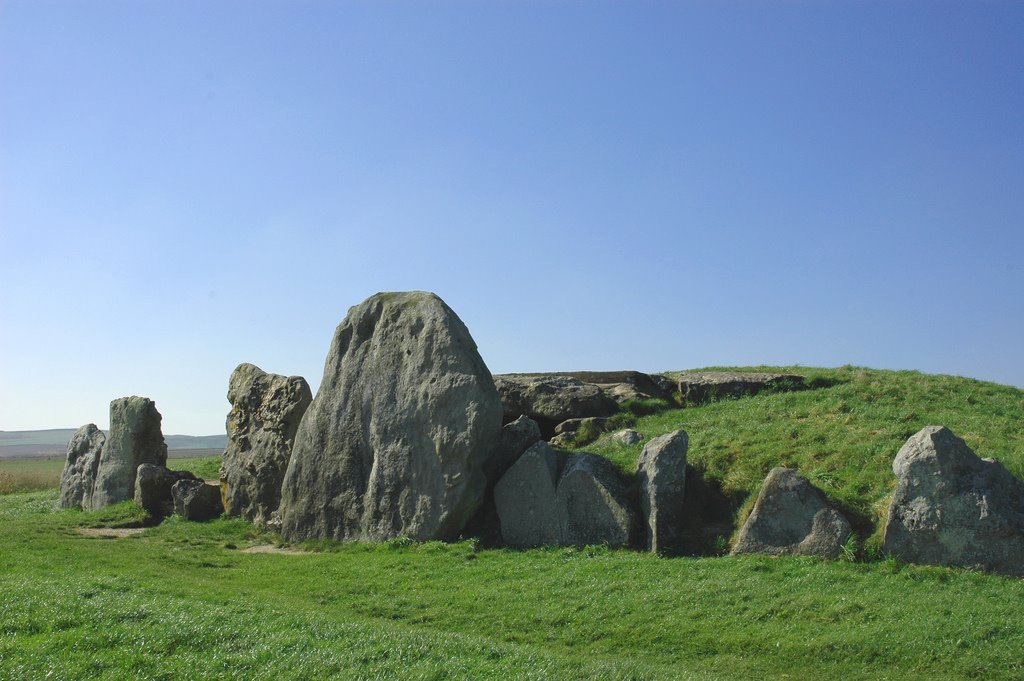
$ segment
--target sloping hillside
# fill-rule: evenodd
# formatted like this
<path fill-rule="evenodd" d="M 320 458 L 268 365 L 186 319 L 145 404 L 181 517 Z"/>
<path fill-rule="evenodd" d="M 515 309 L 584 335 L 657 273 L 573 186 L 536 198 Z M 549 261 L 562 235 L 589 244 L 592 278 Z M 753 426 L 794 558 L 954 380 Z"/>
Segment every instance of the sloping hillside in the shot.
<path fill-rule="evenodd" d="M 768 394 L 726 400 L 698 407 L 674 409 L 637 419 L 635 428 L 648 438 L 682 427 L 690 437 L 689 463 L 699 475 L 737 505 L 757 492 L 768 470 L 777 465 L 796 467 L 853 516 L 862 539 L 876 529 L 896 481 L 891 470 L 892 460 L 906 439 L 926 425 L 945 425 L 965 440 L 979 456 L 996 458 L 1018 477 L 1024 477 L 1024 390 L 960 377 L 849 367 L 823 369 L 793 366 L 728 368 L 732 370 L 798 373 L 825 387 L 805 391 Z M 627 471 L 633 470 L 643 444 L 628 446 L 617 444 L 607 435 L 581 449 L 608 456 Z"/>

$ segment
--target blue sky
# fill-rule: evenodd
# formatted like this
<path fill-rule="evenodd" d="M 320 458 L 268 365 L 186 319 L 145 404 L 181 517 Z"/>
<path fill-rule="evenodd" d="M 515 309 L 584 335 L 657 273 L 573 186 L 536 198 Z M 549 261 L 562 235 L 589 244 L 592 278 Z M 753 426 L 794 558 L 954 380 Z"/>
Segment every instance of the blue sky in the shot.
<path fill-rule="evenodd" d="M 748 364 L 861 365 L 960 374 L 1024 387 L 1024 4 L 1012 2 L 289 2 L 65 2 L 0 0 L 0 430 L 106 424 L 109 399 L 131 393 L 155 398 L 167 433 L 222 433 L 228 376 L 244 360 L 273 372 L 304 375 L 316 390 L 333 330 L 350 306 L 379 290 L 437 291 L 466 322 L 492 372 L 672 368 Z"/>

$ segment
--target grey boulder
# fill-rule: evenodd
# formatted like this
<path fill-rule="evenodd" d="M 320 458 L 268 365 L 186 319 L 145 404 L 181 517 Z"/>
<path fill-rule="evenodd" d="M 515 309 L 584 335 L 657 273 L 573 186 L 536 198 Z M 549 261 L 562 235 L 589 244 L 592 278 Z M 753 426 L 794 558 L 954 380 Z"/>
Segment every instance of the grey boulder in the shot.
<path fill-rule="evenodd" d="M 481 500 L 486 483 L 482 470 L 499 440 L 503 409 L 492 379 L 466 326 L 440 298 L 430 292 L 378 293 L 351 310 L 337 329 L 326 362 L 321 386 L 299 425 L 281 493 L 282 536 L 291 541 L 317 537 L 341 540 L 384 540 L 404 535 L 417 540 L 455 539 Z"/>
<path fill-rule="evenodd" d="M 616 442 L 625 446 L 631 446 L 642 441 L 643 437 L 636 430 L 630 429 L 626 429 L 613 433 L 610 437 L 613 442 Z"/>
<path fill-rule="evenodd" d="M 206 482 L 199 479 L 178 479 L 171 488 L 174 511 L 185 519 L 195 521 L 204 521 L 213 519 L 221 515 L 224 511 L 219 484 Z"/>
<path fill-rule="evenodd" d="M 232 406 L 226 420 L 228 442 L 219 471 L 226 511 L 262 526 L 267 524 L 280 504 L 281 486 L 290 457 L 294 438 L 302 416 L 312 400 L 310 388 L 304 378 L 296 376 L 290 377 L 267 373 L 253 364 L 243 363 L 236 368 L 230 378 L 227 397 Z"/>
<path fill-rule="evenodd" d="M 657 553 L 672 554 L 682 551 L 683 507 L 685 494 L 688 436 L 682 429 L 651 439 L 645 446 L 638 460 L 637 469 L 637 478 L 640 494 L 641 515 L 645 531 L 644 547 Z"/>
<path fill-rule="evenodd" d="M 135 502 L 154 518 L 164 518 L 174 513 L 174 500 L 172 494 L 172 487 L 180 480 L 198 480 L 195 475 L 187 471 L 172 471 L 163 466 L 151 464 L 142 464 L 137 468 L 134 496 Z"/>
<path fill-rule="evenodd" d="M 587 453 L 570 455 L 558 483 L 555 502 L 558 516 L 560 543 L 573 546 L 604 545 L 612 547 L 623 547 L 630 543 L 635 517 L 629 503 L 625 486 L 621 481 L 613 464 L 602 457 Z"/>
<path fill-rule="evenodd" d="M 885 527 L 883 545 L 885 551 L 907 562 L 968 567 L 1017 576 L 1024 575 L 1024 483 L 993 459 L 981 459 L 958 437 L 945 427 L 928 426 L 909 438 L 893 460 L 893 471 L 898 480 Z"/>
<path fill-rule="evenodd" d="M 60 485 L 60 507 L 65 508 L 79 508 L 90 509 L 92 495 L 101 454 L 106 438 L 102 431 L 93 424 L 87 424 L 76 431 L 68 443 L 65 467 L 62 471 Z"/>
<path fill-rule="evenodd" d="M 765 480 L 752 511 L 740 531 L 732 550 L 732 554 L 764 553 L 774 555 L 811 555 L 832 560 L 839 557 L 844 543 L 853 531 L 846 518 L 829 504 L 824 494 L 801 475 L 791 469 L 778 467 L 771 470 Z"/>
<path fill-rule="evenodd" d="M 524 415 L 514 421 L 505 425 L 502 429 L 497 446 L 492 457 L 485 463 L 484 472 L 489 484 L 494 486 L 527 449 L 542 439 L 539 427 L 536 422 Z"/>
<path fill-rule="evenodd" d="M 161 416 L 152 400 L 144 397 L 131 396 L 113 400 L 110 405 L 110 431 L 100 456 L 90 505 L 92 509 L 98 509 L 133 498 L 137 467 L 144 463 L 164 466 L 167 458 L 167 449 L 161 430 Z"/>
<path fill-rule="evenodd" d="M 561 536 L 556 504 L 556 489 L 565 457 L 555 451 L 545 442 L 537 442 L 521 455 L 515 463 L 500 480 L 494 490 L 495 503 L 501 526 L 502 537 L 507 545 L 521 548 L 561 544 Z"/>

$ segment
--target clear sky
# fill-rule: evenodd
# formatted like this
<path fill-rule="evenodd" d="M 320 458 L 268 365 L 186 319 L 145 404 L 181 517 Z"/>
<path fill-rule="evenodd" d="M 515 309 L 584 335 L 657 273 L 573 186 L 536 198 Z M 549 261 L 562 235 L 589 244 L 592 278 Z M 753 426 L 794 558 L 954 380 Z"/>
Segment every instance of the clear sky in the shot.
<path fill-rule="evenodd" d="M 1024 2 L 562 2 L 245 2 L 0 0 L 0 430 L 106 425 L 109 400 L 133 393 L 155 398 L 167 433 L 223 433 L 228 375 L 243 360 L 277 373 L 304 375 L 316 390 L 332 334 L 349 307 L 380 290 L 433 289 L 465 320 L 492 372 L 631 368 L 653 370 L 748 364 L 861 365 L 960 374 L 1024 387 Z"/>

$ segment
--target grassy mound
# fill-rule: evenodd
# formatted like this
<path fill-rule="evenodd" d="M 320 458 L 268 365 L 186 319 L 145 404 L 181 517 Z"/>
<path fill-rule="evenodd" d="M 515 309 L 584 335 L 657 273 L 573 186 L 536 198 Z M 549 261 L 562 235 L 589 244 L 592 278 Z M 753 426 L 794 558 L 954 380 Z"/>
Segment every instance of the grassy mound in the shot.
<path fill-rule="evenodd" d="M 893 458 L 908 437 L 927 425 L 945 425 L 966 441 L 979 456 L 997 458 L 1016 476 L 1024 478 L 1024 390 L 960 377 L 858 368 L 816 369 L 789 367 L 720 368 L 735 371 L 764 371 L 805 375 L 808 383 L 822 387 L 795 392 L 782 392 L 720 401 L 698 407 L 671 409 L 634 419 L 634 427 L 648 439 L 681 427 L 690 434 L 689 460 L 694 472 L 732 501 L 752 500 L 770 468 L 781 465 L 797 468 L 851 516 L 863 538 L 879 531 L 896 481 L 891 469 Z M 582 449 L 607 456 L 628 473 L 633 471 L 643 445 L 623 446 L 605 435 Z"/>

